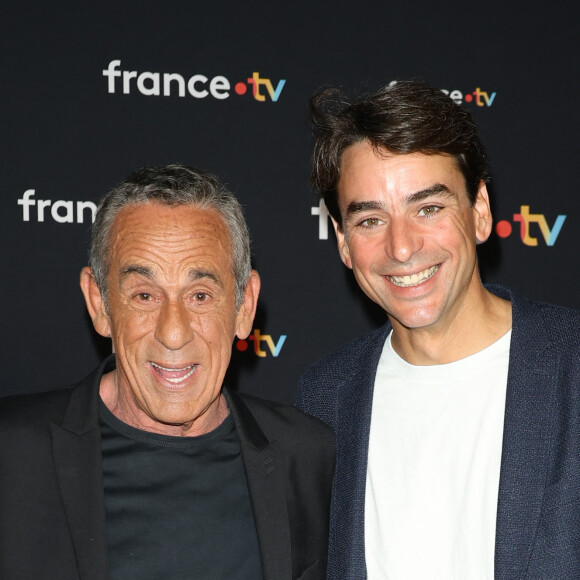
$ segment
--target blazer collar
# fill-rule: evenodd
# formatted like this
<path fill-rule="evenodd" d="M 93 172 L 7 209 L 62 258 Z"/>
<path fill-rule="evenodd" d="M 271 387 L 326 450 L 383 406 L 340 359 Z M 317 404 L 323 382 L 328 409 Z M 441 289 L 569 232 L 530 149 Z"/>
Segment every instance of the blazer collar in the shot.
<path fill-rule="evenodd" d="M 114 356 L 111 356 L 72 391 L 62 424 L 51 424 L 52 450 L 57 478 L 70 531 L 80 578 L 85 579 L 103 580 L 109 577 L 102 468 L 100 433 L 98 422 L 99 387 L 102 374 L 114 368 Z"/>
<path fill-rule="evenodd" d="M 102 580 L 109 577 L 99 421 L 99 387 L 102 375 L 115 368 L 115 358 L 112 354 L 91 374 L 74 388 L 62 423 L 51 425 L 53 455 L 57 477 L 70 530 L 80 578 L 90 580 Z M 276 441 L 269 441 L 241 397 L 236 393 L 223 389 L 240 439 L 242 452 L 255 519 L 265 580 L 292 578 L 292 568 L 289 520 L 287 511 L 284 475 L 281 452 Z"/>
<path fill-rule="evenodd" d="M 94 429 L 99 429 L 99 392 L 100 382 L 103 375 L 115 369 L 116 365 L 115 360 L 115 355 L 111 354 L 91 373 L 82 381 L 76 385 L 72 392 L 62 423 L 62 427 L 70 432 L 78 435 L 82 435 Z"/>
<path fill-rule="evenodd" d="M 528 565 L 539 520 L 550 449 L 553 437 L 551 426 L 556 406 L 559 353 L 547 337 L 547 330 L 541 316 L 538 304 L 527 300 L 499 285 L 489 285 L 488 289 L 497 295 L 512 302 L 512 328 L 498 500 L 495 551 L 495 576 L 503 580 L 523 578 Z M 337 478 L 343 483 L 334 491 L 332 516 L 337 541 L 332 541 L 329 562 L 336 562 L 337 577 L 364 578 L 364 504 L 372 398 L 375 376 L 383 345 L 390 328 L 388 324 L 373 334 L 365 354 L 358 358 L 353 372 L 338 385 L 340 403 L 337 420 L 341 428 L 337 430 Z"/>
<path fill-rule="evenodd" d="M 495 574 L 497 578 L 508 579 L 523 578 L 529 562 L 539 521 L 548 466 L 548 460 L 554 432 L 551 428 L 556 407 L 559 360 L 559 353 L 547 337 L 547 330 L 538 304 L 527 300 L 504 288 L 495 286 L 489 289 L 512 302 L 512 332 L 507 386 L 503 444 L 499 485 L 495 553 Z"/>
<path fill-rule="evenodd" d="M 342 426 L 337 431 L 336 445 L 337 449 L 336 480 L 342 483 L 333 490 L 331 512 L 331 528 L 336 536 L 336 542 L 331 537 L 329 561 L 336 564 L 336 577 L 353 578 L 366 578 L 364 531 L 366 477 L 372 402 L 376 372 L 385 341 L 391 327 L 388 322 L 383 327 L 372 333 L 361 347 L 360 356 L 356 357 L 352 372 L 337 387 L 338 391 L 337 396 L 341 403 L 338 408 L 337 425 Z"/>
<path fill-rule="evenodd" d="M 224 388 L 224 393 L 232 415 L 241 444 L 242 453 L 254 516 L 260 550 L 264 580 L 279 580 L 292 578 L 292 561 L 290 528 L 286 500 L 285 477 L 281 450 L 275 440 L 269 441 L 245 403 L 237 393 Z"/>

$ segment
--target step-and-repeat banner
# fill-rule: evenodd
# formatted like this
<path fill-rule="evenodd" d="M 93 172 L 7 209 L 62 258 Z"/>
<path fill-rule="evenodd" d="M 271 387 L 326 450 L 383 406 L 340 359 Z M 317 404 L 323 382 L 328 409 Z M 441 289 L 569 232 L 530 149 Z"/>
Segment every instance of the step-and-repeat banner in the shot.
<path fill-rule="evenodd" d="M 248 393 L 292 402 L 299 377 L 307 366 L 337 345 L 383 323 L 385 315 L 362 295 L 338 256 L 327 214 L 308 187 L 311 141 L 306 102 L 321 87 L 338 84 L 348 93 L 371 90 L 396 79 L 419 79 L 438 87 L 471 111 L 479 125 L 491 162 L 494 233 L 479 255 L 485 281 L 506 283 L 529 297 L 580 308 L 578 263 L 580 194 L 577 175 L 580 96 L 577 69 L 579 38 L 577 7 L 557 1 L 540 8 L 506 3 L 356 2 L 144 2 L 50 2 L 4 1 L 1 20 L 2 88 L 0 95 L 2 156 L 0 284 L 3 310 L 1 395 L 50 389 L 82 379 L 111 348 L 93 332 L 78 286 L 79 271 L 86 261 L 88 235 L 98 199 L 138 167 L 179 162 L 210 170 L 228 184 L 244 205 L 252 235 L 255 266 L 262 276 L 263 288 L 255 325 L 249 340 L 235 342 L 229 382 Z"/>

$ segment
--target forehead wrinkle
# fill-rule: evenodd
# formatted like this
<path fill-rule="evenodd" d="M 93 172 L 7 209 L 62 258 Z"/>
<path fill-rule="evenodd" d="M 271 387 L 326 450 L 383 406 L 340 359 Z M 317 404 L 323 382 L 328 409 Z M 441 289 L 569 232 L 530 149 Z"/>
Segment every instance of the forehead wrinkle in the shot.
<path fill-rule="evenodd" d="M 182 208 L 169 209 L 144 206 L 135 208 L 130 212 L 120 216 L 114 225 L 112 251 L 112 264 L 117 271 L 117 278 L 121 286 L 126 284 L 133 277 L 156 284 L 179 284 L 178 280 L 191 282 L 204 279 L 222 290 L 229 286 L 227 275 L 233 267 L 226 263 L 230 255 L 230 239 L 219 217 L 208 211 L 200 212 L 189 212 Z"/>

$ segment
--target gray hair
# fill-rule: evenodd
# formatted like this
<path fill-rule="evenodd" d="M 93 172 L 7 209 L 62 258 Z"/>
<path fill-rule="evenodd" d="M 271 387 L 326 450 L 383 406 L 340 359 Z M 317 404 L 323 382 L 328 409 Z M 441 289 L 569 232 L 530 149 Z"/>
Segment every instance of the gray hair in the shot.
<path fill-rule="evenodd" d="M 95 280 L 108 309 L 108 286 L 107 279 L 110 267 L 111 253 L 111 231 L 119 212 L 125 207 L 154 202 L 169 206 L 192 205 L 201 209 L 213 209 L 221 215 L 225 222 L 229 231 L 232 251 L 232 266 L 235 282 L 235 295 L 236 309 L 242 304 L 245 289 L 251 273 L 251 254 L 249 233 L 242 209 L 238 201 L 212 173 L 191 167 L 180 165 L 168 165 L 161 167 L 144 167 L 136 171 L 104 197 L 99 204 L 95 221 L 93 225 L 89 255 L 89 263 Z"/>

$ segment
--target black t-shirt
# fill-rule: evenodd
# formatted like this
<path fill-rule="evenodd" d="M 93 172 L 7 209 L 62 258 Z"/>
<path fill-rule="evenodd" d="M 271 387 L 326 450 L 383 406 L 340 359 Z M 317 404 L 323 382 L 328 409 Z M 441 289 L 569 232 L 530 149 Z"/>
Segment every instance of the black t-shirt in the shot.
<path fill-rule="evenodd" d="M 120 421 L 101 402 L 100 419 L 108 547 L 111 576 L 112 580 L 185 579 L 215 579 L 258 580 L 262 578 L 259 548 L 239 441 L 231 415 L 214 431 L 198 437 L 173 437 L 142 431 Z"/>

